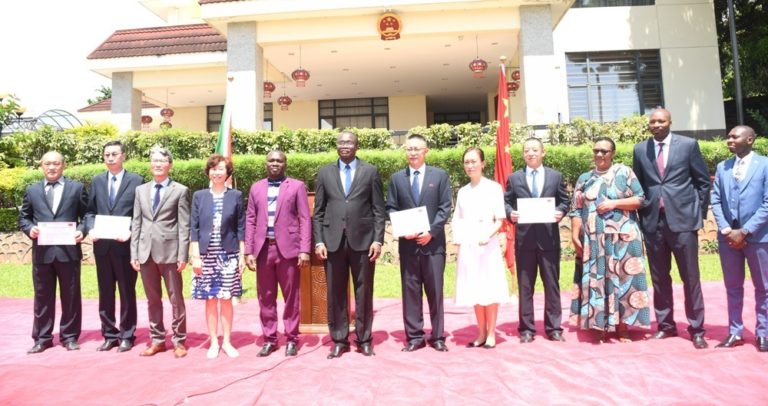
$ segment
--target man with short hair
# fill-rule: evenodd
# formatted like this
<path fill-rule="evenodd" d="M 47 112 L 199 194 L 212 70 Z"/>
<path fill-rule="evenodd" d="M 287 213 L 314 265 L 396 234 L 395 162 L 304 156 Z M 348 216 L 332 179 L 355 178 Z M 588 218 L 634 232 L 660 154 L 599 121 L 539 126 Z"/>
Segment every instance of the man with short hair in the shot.
<path fill-rule="evenodd" d="M 19 227 L 32 241 L 32 275 L 34 290 L 34 317 L 32 335 L 35 343 L 27 354 L 40 353 L 53 346 L 53 329 L 55 318 L 57 283 L 60 289 L 62 315 L 60 320 L 59 339 L 62 345 L 69 351 L 81 349 L 77 341 L 81 333 L 82 313 L 80 276 L 82 255 L 81 242 L 87 233 L 84 221 L 88 204 L 87 191 L 82 183 L 63 177 L 63 172 L 66 166 L 65 159 L 62 154 L 56 151 L 49 151 L 42 156 L 41 165 L 45 179 L 41 182 L 35 182 L 27 187 L 19 215 Z M 40 241 L 49 228 L 47 223 L 73 223 L 76 228 L 70 244 L 43 245 Z"/>
<path fill-rule="evenodd" d="M 129 351 L 133 346 L 137 321 L 137 310 L 135 286 L 138 274 L 132 269 L 130 261 L 130 234 L 116 239 L 100 239 L 92 234 L 93 248 L 99 293 L 99 312 L 101 323 L 101 332 L 105 342 L 96 349 L 100 351 L 108 351 L 118 346 L 117 352 Z M 110 141 L 103 147 L 103 159 L 108 170 L 93 177 L 89 195 L 87 231 L 91 232 L 95 224 L 95 216 L 109 216 L 132 217 L 135 197 L 135 189 L 143 183 L 143 178 L 137 174 L 126 171 L 123 167 L 125 153 L 121 141 Z M 120 323 L 118 328 L 115 315 L 116 287 L 120 298 Z"/>
<path fill-rule="evenodd" d="M 745 259 L 749 266 L 755 293 L 756 326 L 755 331 L 757 349 L 761 352 L 768 352 L 768 167 L 768 159 L 752 151 L 756 133 L 751 127 L 741 125 L 733 128 L 729 133 L 726 141 L 728 148 L 735 156 L 719 163 L 717 167 L 712 198 L 712 209 L 718 228 L 718 248 L 727 296 L 729 327 L 729 335 L 715 348 L 731 348 L 744 344 L 742 311 L 744 302 Z"/>
<path fill-rule="evenodd" d="M 162 282 L 164 282 L 173 311 L 172 323 L 174 351 L 175 358 L 181 358 L 187 355 L 186 342 L 186 316 L 181 272 L 185 269 L 188 260 L 190 237 L 190 199 L 188 187 L 173 181 L 169 176 L 173 160 L 171 152 L 164 148 L 153 148 L 150 153 L 152 181 L 143 184 L 136 188 L 133 212 L 131 242 L 131 263 L 134 270 L 140 272 L 147 299 L 151 342 L 147 349 L 140 353 L 141 356 L 152 356 L 159 352 L 166 352 L 166 332 L 163 321 Z"/>
<path fill-rule="evenodd" d="M 446 240 L 444 228 L 451 212 L 452 200 L 451 186 L 447 173 L 441 169 L 425 164 L 425 157 L 429 150 L 425 138 L 419 135 L 412 135 L 406 140 L 405 149 L 409 166 L 391 176 L 386 206 L 388 213 L 421 207 L 425 207 L 431 228 L 425 232 L 400 237 L 398 243 L 400 270 L 403 298 L 403 317 L 406 335 L 406 342 L 402 352 L 411 352 L 425 347 L 422 289 L 426 292 L 432 329 L 428 342 L 436 350 L 442 352 L 448 351 L 445 341 L 444 330 L 443 290 L 446 251 Z"/>

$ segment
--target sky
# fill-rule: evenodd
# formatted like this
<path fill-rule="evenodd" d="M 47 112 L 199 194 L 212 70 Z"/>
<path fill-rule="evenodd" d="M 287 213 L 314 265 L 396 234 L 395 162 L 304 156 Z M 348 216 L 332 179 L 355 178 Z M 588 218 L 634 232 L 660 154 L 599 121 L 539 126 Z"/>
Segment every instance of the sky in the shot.
<path fill-rule="evenodd" d="M 25 116 L 36 116 L 50 109 L 62 109 L 76 115 L 78 109 L 87 106 L 87 100 L 100 94 L 97 90 L 103 85 L 111 88 L 111 80 L 89 70 L 86 57 L 116 30 L 167 25 L 164 21 L 145 8 L 137 0 L 0 0 L 0 30 L 3 34 L 3 51 L 0 57 L 0 93 L 13 93 L 27 109 Z"/>

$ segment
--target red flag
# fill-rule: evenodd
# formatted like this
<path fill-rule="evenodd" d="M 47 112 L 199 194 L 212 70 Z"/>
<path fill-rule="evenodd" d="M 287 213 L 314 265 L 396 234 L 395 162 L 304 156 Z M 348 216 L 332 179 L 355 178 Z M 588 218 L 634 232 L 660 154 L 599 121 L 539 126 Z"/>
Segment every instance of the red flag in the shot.
<path fill-rule="evenodd" d="M 508 176 L 512 174 L 513 170 L 511 156 L 509 150 L 510 145 L 509 134 L 509 101 L 504 63 L 500 64 L 499 76 L 497 110 L 496 108 L 498 123 L 496 145 L 496 155 L 494 175 L 494 180 L 500 184 L 505 191 Z M 506 244 L 505 257 L 508 268 L 514 275 L 515 269 L 515 226 L 506 219 L 501 229 L 506 236 Z"/>

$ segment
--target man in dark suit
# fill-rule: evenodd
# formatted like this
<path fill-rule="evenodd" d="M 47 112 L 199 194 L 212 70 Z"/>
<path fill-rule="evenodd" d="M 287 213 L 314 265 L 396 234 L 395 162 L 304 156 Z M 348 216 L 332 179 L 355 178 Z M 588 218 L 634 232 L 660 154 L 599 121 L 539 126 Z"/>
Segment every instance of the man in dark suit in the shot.
<path fill-rule="evenodd" d="M 426 292 L 432 329 L 429 342 L 434 349 L 443 352 L 447 351 L 444 334 L 443 286 L 446 252 L 446 239 L 444 227 L 451 213 L 452 194 L 449 178 L 444 170 L 425 164 L 425 157 L 428 152 L 427 141 L 421 135 L 412 135 L 406 140 L 405 148 L 409 164 L 408 168 L 399 171 L 391 176 L 386 207 L 388 213 L 425 206 L 430 225 L 429 231 L 400 237 L 398 247 L 403 297 L 403 316 L 407 342 L 402 351 L 409 352 L 425 347 L 422 289 Z"/>
<path fill-rule="evenodd" d="M 336 358 L 349 351 L 348 298 L 349 275 L 351 271 L 355 292 L 355 329 L 358 349 L 365 357 L 374 355 L 372 344 L 373 288 L 375 261 L 379 258 L 383 242 L 386 216 L 381 178 L 377 168 L 357 158 L 358 140 L 355 134 L 343 130 L 337 138 L 337 150 L 339 160 L 320 169 L 317 177 L 313 224 L 313 232 L 316 245 L 315 252 L 325 263 L 327 286 L 329 330 L 335 344 L 327 358 Z"/>
<path fill-rule="evenodd" d="M 521 198 L 554 198 L 555 211 L 553 223 L 516 224 L 516 256 L 517 278 L 519 289 L 519 323 L 520 343 L 529 343 L 533 341 L 535 333 L 533 298 L 534 289 L 538 271 L 541 275 L 545 291 L 545 310 L 544 319 L 545 333 L 550 340 L 558 342 L 565 341 L 562 332 L 561 322 L 562 312 L 559 283 L 560 269 L 560 245 L 559 222 L 568 210 L 569 202 L 565 184 L 560 172 L 542 165 L 545 152 L 543 143 L 538 138 L 528 138 L 523 145 L 523 157 L 527 166 L 508 176 L 505 195 L 505 206 L 510 222 L 517 223 L 519 216 L 517 200 Z"/>
<path fill-rule="evenodd" d="M 709 200 L 710 186 L 708 171 L 697 142 L 693 139 L 670 132 L 671 114 L 662 107 L 653 111 L 648 122 L 653 138 L 635 144 L 633 155 L 633 169 L 647 196 L 639 210 L 640 223 L 644 236 L 654 292 L 654 306 L 659 330 L 652 338 L 659 339 L 678 335 L 674 320 L 671 269 L 671 256 L 674 255 L 684 286 L 685 310 L 689 325 L 688 329 L 695 348 L 702 349 L 708 347 L 704 337 L 704 304 L 701 290 L 698 257 L 698 230 L 702 227 Z"/>
<path fill-rule="evenodd" d="M 117 352 L 129 351 L 133 346 L 137 321 L 137 309 L 135 287 L 138 275 L 132 268 L 130 262 L 130 234 L 117 239 L 101 239 L 91 234 L 96 265 L 99 294 L 99 313 L 102 327 L 101 331 L 105 341 L 97 350 L 106 352 L 118 346 Z M 90 234 L 95 224 L 95 216 L 100 215 L 111 216 L 132 217 L 136 187 L 143 183 L 143 178 L 137 174 L 124 170 L 123 165 L 125 155 L 121 141 L 111 141 L 104 145 L 103 156 L 107 171 L 95 176 L 92 181 L 89 196 L 87 229 Z M 119 291 L 120 301 L 120 326 L 117 326 L 115 314 L 115 288 Z"/>
<path fill-rule="evenodd" d="M 59 335 L 60 342 L 68 350 L 80 350 L 78 340 L 81 332 L 82 316 L 80 275 L 82 255 L 80 244 L 87 232 L 84 222 L 88 203 L 87 192 L 83 184 L 63 177 L 63 171 L 66 165 L 64 157 L 58 152 L 50 151 L 42 156 L 41 165 L 45 177 L 45 181 L 32 183 L 27 189 L 23 199 L 19 217 L 19 227 L 32 241 L 32 274 L 34 290 L 34 318 L 32 336 L 35 343 L 28 354 L 40 353 L 53 346 L 53 328 L 55 320 L 56 296 L 57 283 L 60 287 L 62 315 L 60 320 Z M 76 229 L 69 245 L 42 245 L 40 239 L 46 238 L 43 223 L 50 222 L 63 223 L 74 223 Z"/>
<path fill-rule="evenodd" d="M 745 259 L 749 266 L 755 293 L 756 326 L 755 331 L 757 348 L 761 352 L 768 352 L 768 193 L 768 159 L 752 151 L 755 135 L 754 129 L 747 126 L 737 126 L 728 133 L 727 143 L 729 150 L 736 156 L 718 163 L 712 198 L 712 210 L 718 226 L 718 247 L 726 290 L 729 324 L 729 334 L 716 348 L 730 348 L 744 344 L 742 311 L 744 303 Z"/>
<path fill-rule="evenodd" d="M 257 286 L 260 311 L 260 319 L 265 341 L 258 356 L 263 357 L 267 356 L 278 349 L 277 329 L 278 325 L 277 300 L 277 290 L 279 284 L 285 303 L 283 319 L 287 342 L 284 356 L 296 356 L 298 349 L 299 319 L 300 313 L 300 268 L 309 264 L 311 244 L 311 222 L 306 187 L 302 181 L 285 176 L 286 156 L 282 151 L 271 151 L 267 156 L 267 169 L 268 177 L 257 182 L 251 186 L 246 215 L 245 249 L 247 266 L 257 273 Z"/>
<path fill-rule="evenodd" d="M 175 358 L 181 358 L 187 355 L 186 342 L 186 314 L 183 296 L 183 282 L 181 273 L 185 268 L 188 260 L 190 237 L 190 201 L 188 187 L 173 181 L 168 177 L 172 166 L 172 154 L 165 148 L 153 148 L 150 153 L 151 169 L 153 180 L 136 188 L 132 222 L 131 249 L 131 265 L 135 271 L 140 272 L 148 304 L 151 344 L 139 355 L 148 357 L 165 350 L 166 332 L 163 321 L 163 309 L 161 281 L 164 281 L 173 312 L 172 322 L 174 353 Z"/>

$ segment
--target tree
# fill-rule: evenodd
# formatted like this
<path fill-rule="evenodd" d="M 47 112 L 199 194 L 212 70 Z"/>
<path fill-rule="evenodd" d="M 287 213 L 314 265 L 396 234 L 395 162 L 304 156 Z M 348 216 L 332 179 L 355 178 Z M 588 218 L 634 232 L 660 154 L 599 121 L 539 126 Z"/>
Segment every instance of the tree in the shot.
<path fill-rule="evenodd" d="M 20 108 L 19 103 L 19 99 L 11 94 L 0 94 L 0 133 L 3 127 L 8 123 L 8 120 L 14 116 L 18 110 L 24 112 Z"/>
<path fill-rule="evenodd" d="M 94 99 L 88 99 L 87 102 L 90 105 L 95 104 L 100 102 L 111 98 L 112 96 L 112 89 L 109 87 L 103 85 L 98 89 L 95 90 L 100 94 Z"/>
<path fill-rule="evenodd" d="M 744 97 L 768 96 L 768 51 L 768 9 L 765 0 L 734 0 L 735 20 L 741 76 L 742 91 Z M 733 53 L 731 45 L 728 15 L 727 0 L 714 0 L 715 13 L 721 69 L 723 93 L 725 98 L 735 98 L 735 91 L 733 63 Z"/>

